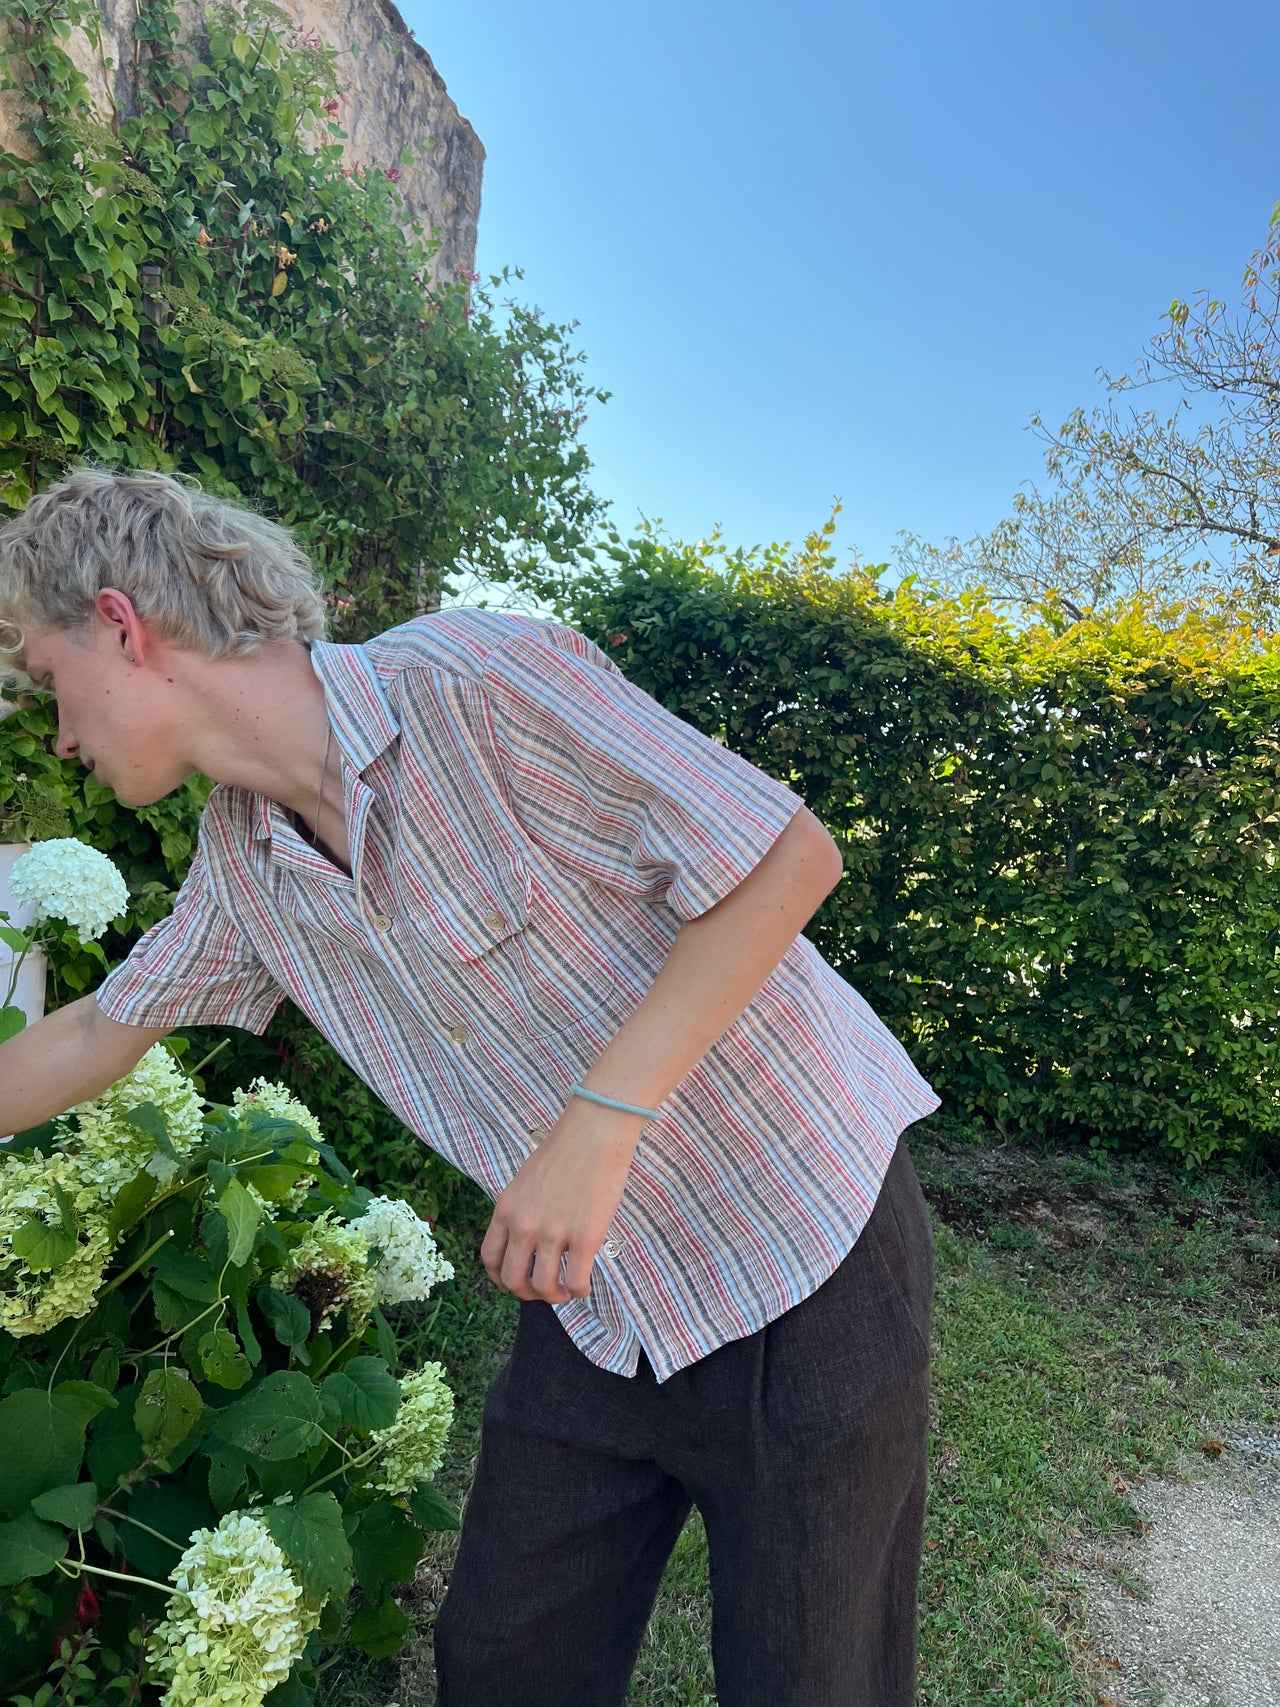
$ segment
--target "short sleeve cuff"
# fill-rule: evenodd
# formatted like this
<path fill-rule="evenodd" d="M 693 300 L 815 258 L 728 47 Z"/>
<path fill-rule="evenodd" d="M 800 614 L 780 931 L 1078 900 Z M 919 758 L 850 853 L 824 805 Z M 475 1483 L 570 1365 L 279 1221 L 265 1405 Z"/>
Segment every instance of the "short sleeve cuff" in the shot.
<path fill-rule="evenodd" d="M 797 794 L 727 749 L 723 749 L 724 777 L 733 787 L 734 809 L 731 821 L 726 821 L 719 836 L 693 835 L 682 842 L 682 855 L 667 892 L 667 903 L 681 922 L 690 922 L 709 910 L 741 884 L 762 860 L 805 804 Z"/>
<path fill-rule="evenodd" d="M 94 993 L 100 1012 L 118 1023 L 165 1031 L 193 1025 L 223 1025 L 241 1028 L 262 1036 L 283 1000 L 283 992 L 277 989 L 265 992 L 259 987 L 248 988 L 249 981 L 233 980 L 223 985 L 201 986 L 194 984 L 179 995 L 156 989 L 146 975 L 131 968 L 128 960 L 111 972 Z"/>

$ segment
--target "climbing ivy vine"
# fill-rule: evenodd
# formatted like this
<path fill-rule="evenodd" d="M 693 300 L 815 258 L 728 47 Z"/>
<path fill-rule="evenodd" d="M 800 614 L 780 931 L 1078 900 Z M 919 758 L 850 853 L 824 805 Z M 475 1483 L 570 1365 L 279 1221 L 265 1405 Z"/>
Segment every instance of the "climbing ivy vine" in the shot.
<path fill-rule="evenodd" d="M 243 497 L 298 530 L 328 580 L 339 634 L 364 636 L 423 607 L 454 567 L 552 594 L 598 515 L 579 429 L 594 392 L 570 343 L 571 330 L 500 296 L 514 275 L 434 280 L 435 240 L 407 221 L 398 185 L 402 161 L 344 165 L 340 53 L 263 1 L 211 7 L 186 35 L 165 0 L 138 0 L 135 61 L 123 71 L 103 61 L 105 83 L 129 99 L 96 117 L 70 48 L 74 31 L 102 57 L 99 8 L 89 0 L 8 0 L 0 50 L 0 85 L 19 100 L 27 153 L 0 152 L 0 506 L 15 510 L 77 459 L 190 472 L 212 490 Z"/>

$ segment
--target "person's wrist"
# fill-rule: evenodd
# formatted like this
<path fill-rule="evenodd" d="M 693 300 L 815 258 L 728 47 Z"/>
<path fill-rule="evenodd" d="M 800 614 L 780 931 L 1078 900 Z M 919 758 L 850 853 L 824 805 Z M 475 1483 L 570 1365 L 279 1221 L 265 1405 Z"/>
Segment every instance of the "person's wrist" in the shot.
<path fill-rule="evenodd" d="M 557 1125 L 571 1133 L 584 1135 L 597 1143 L 604 1141 L 635 1145 L 648 1121 L 646 1117 L 602 1106 L 575 1096 L 569 1096 Z"/>

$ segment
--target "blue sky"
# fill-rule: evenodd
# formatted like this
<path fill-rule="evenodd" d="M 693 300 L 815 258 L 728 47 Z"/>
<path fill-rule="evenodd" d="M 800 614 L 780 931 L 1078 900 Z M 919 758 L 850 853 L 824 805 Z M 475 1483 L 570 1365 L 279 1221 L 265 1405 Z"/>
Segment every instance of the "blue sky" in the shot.
<path fill-rule="evenodd" d="M 1025 424 L 1034 409 L 1053 421 L 1099 397 L 1096 367 L 1127 368 L 1175 295 L 1232 292 L 1280 194 L 1274 86 L 1280 59 L 1280 11 L 1271 0 L 1241 0 L 1219 19 L 1183 0 L 1075 0 L 1067 7 L 1000 3 L 889 5 L 650 0 L 644 7 L 599 0 L 470 0 L 451 6 L 408 0 L 403 13 L 487 147 L 479 267 L 523 266 L 523 296 L 555 319 L 576 319 L 594 383 L 613 392 L 586 429 L 599 490 L 624 529 L 642 512 L 691 539 L 720 523 L 732 544 L 801 536 L 843 499 L 839 540 L 871 561 L 889 558 L 901 528 L 934 540 L 986 530 L 1007 513 L 1013 490 L 1040 472 L 1040 449 Z"/>

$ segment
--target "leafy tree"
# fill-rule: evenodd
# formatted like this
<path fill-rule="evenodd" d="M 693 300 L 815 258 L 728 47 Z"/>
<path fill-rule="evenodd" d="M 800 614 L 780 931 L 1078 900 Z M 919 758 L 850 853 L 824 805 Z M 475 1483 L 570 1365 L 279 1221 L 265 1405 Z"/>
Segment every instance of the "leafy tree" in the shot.
<path fill-rule="evenodd" d="M 1046 444 L 1047 489 L 1031 488 L 1016 495 L 1013 514 L 985 536 L 936 548 L 908 534 L 903 555 L 907 566 L 946 586 L 983 583 L 996 595 L 1026 606 L 1056 602 L 1073 621 L 1135 595 L 1151 597 L 1170 609 L 1189 600 L 1206 600 L 1272 626 L 1280 601 L 1280 238 L 1280 204 L 1271 217 L 1268 242 L 1245 267 L 1240 301 L 1230 304 L 1207 295 L 1173 302 L 1159 332 L 1130 373 L 1104 377 L 1111 396 L 1103 406 L 1075 410 L 1055 433 L 1036 415 L 1031 423 Z M 1160 385 L 1172 390 L 1172 412 L 1136 406 L 1134 394 Z"/>
<path fill-rule="evenodd" d="M 343 165 L 337 54 L 269 4 L 213 7 L 186 37 L 165 0 L 139 0 L 132 111 L 89 119 L 85 81 L 66 50 L 73 27 L 98 40 L 99 10 L 90 0 L 14 0 L 0 47 L 0 82 L 21 94 L 36 161 L 0 153 L 0 503 L 16 509 L 77 457 L 192 472 L 213 489 L 243 496 L 299 531 L 330 582 L 340 631 L 365 634 L 431 604 L 452 568 L 549 593 L 572 564 L 597 515 L 579 433 L 592 392 L 566 329 L 515 303 L 495 300 L 513 276 L 433 282 L 434 241 L 404 222 L 398 166 L 351 168 Z"/>

